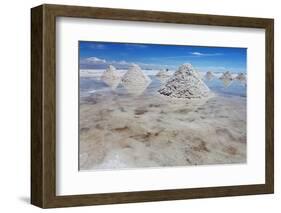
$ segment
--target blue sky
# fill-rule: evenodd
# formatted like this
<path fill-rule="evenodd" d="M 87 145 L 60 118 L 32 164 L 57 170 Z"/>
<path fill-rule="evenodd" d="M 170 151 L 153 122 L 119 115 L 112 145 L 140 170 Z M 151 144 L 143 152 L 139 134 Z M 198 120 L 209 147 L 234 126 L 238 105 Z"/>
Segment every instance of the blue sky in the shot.
<path fill-rule="evenodd" d="M 147 44 L 118 43 L 104 42 L 96 42 L 80 41 L 79 44 L 80 64 L 80 68 L 104 68 L 111 64 L 119 68 L 126 68 L 132 64 L 138 64 L 144 69 L 170 69 L 174 70 L 182 64 L 185 63 L 191 63 L 194 67 L 200 71 L 224 71 L 228 70 L 232 72 L 246 72 L 247 50 L 246 48 L 216 47 L 190 46 L 169 45 Z"/>

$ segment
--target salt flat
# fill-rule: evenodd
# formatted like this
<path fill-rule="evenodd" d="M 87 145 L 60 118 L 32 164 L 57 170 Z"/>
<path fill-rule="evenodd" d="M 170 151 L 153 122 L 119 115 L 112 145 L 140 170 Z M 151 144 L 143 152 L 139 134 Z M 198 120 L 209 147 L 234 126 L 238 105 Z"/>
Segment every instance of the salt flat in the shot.
<path fill-rule="evenodd" d="M 108 169 L 156 167 L 187 166 L 217 164 L 246 163 L 246 97 L 238 95 L 225 95 L 215 92 L 212 96 L 195 100 L 165 97 L 157 93 L 157 89 L 162 82 L 152 76 L 152 83 L 139 93 L 131 94 L 126 89 L 120 86 L 115 89 L 108 88 L 104 85 L 102 89 L 80 98 L 80 170 Z M 82 75 L 81 80 L 87 80 L 89 76 Z M 95 78 L 98 83 L 100 78 L 93 76 L 89 78 Z M 84 92 L 84 87 L 80 91 Z"/>

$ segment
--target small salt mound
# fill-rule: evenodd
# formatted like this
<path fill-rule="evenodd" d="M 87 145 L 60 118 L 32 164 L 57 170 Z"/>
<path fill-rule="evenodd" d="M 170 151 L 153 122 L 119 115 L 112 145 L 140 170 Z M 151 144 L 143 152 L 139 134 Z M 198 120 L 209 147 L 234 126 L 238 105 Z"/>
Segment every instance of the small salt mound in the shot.
<path fill-rule="evenodd" d="M 115 89 L 118 85 L 121 79 L 120 75 L 117 71 L 114 66 L 110 65 L 103 73 L 101 77 L 101 81 L 102 80 L 109 86 L 113 89 Z"/>
<path fill-rule="evenodd" d="M 169 77 L 170 75 L 171 74 L 167 71 L 163 69 L 159 71 L 156 75 L 158 77 Z"/>
<path fill-rule="evenodd" d="M 205 74 L 205 78 L 208 80 L 210 80 L 214 78 L 214 74 L 210 71 L 209 71 Z"/>
<path fill-rule="evenodd" d="M 123 76 L 121 81 L 123 85 L 130 84 L 143 84 L 151 81 L 151 79 L 144 73 L 143 72 L 139 66 L 135 64 L 133 64 L 129 69 Z"/>
<path fill-rule="evenodd" d="M 184 64 L 179 67 L 179 68 L 170 79 L 166 82 L 164 86 L 158 90 L 159 93 L 166 96 L 178 98 L 200 98 L 208 96 L 210 93 L 210 91 L 206 84 L 203 82 L 198 72 L 194 70 L 191 64 Z"/>
<path fill-rule="evenodd" d="M 225 79 L 229 80 L 233 80 L 233 78 L 230 72 L 228 71 L 227 71 L 223 73 L 219 79 L 224 80 Z"/>
<path fill-rule="evenodd" d="M 172 74 L 172 73 L 166 70 L 161 70 L 155 75 L 160 82 L 161 84 L 162 85 L 167 82 L 168 78 L 169 79 Z"/>
<path fill-rule="evenodd" d="M 138 65 L 134 64 L 133 64 L 123 76 L 121 80 L 121 82 L 122 86 L 126 89 L 128 93 L 136 95 L 139 95 L 143 93 L 149 84 L 150 84 L 151 80 L 141 69 Z"/>
<path fill-rule="evenodd" d="M 246 81 L 246 77 L 244 73 L 240 73 L 236 76 L 236 80 L 242 81 Z"/>

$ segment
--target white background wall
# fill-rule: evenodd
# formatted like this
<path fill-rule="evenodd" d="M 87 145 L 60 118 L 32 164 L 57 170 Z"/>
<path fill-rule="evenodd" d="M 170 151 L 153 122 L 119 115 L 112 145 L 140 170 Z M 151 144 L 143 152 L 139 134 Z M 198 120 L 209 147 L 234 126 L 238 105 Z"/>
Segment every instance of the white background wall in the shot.
<path fill-rule="evenodd" d="M 0 11 L 1 30 L 0 35 L 0 70 L 1 74 L 0 79 L 1 102 L 0 107 L 1 143 L 0 154 L 1 162 L 0 189 L 0 212 L 8 212 L 18 210 L 22 212 L 38 212 L 43 210 L 29 205 L 30 173 L 30 8 L 43 3 L 49 3 L 79 5 L 121 8 L 156 10 L 180 12 L 201 13 L 275 18 L 275 113 L 275 180 L 275 195 L 246 196 L 238 197 L 203 199 L 147 203 L 74 208 L 50 210 L 50 212 L 62 212 L 66 211 L 73 212 L 79 211 L 84 212 L 145 212 L 149 211 L 166 212 L 235 212 L 249 212 L 258 211 L 277 212 L 280 205 L 281 191 L 280 178 L 281 146 L 277 143 L 281 140 L 280 127 L 281 116 L 280 111 L 281 101 L 277 91 L 281 90 L 280 60 L 276 60 L 281 57 L 280 45 L 281 15 L 279 1 L 275 0 L 252 1 L 238 0 L 233 1 L 223 0 L 141 0 L 121 0 L 117 1 L 111 0 L 81 1 L 69 0 L 51 1 L 45 2 L 37 0 L 27 0 L 23 1 L 10 0 L 1 2 Z"/>

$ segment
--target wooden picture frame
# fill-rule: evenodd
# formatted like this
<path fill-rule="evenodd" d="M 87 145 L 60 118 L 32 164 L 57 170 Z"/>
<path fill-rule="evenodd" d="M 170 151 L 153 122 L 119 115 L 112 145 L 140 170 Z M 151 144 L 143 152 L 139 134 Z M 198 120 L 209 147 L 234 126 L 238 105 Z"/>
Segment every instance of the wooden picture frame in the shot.
<path fill-rule="evenodd" d="M 172 200 L 228 196 L 263 194 L 273 193 L 274 189 L 274 23 L 273 19 L 207 15 L 164 12 L 118 9 L 73 6 L 53 5 L 45 4 L 31 9 L 31 204 L 44 208 L 77 206 L 140 202 Z M 265 176 L 265 184 L 251 185 L 228 186 L 201 188 L 127 192 L 79 195 L 59 196 L 56 195 L 56 65 L 56 17 L 88 18 L 118 20 L 185 24 L 238 27 L 257 28 L 265 29 L 266 39 L 266 122 Z"/>

